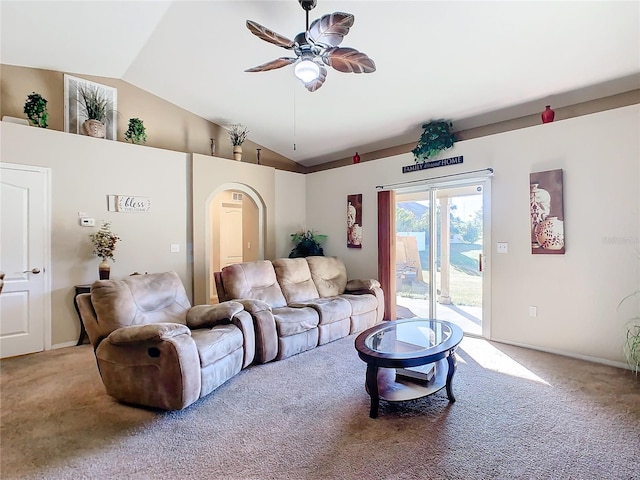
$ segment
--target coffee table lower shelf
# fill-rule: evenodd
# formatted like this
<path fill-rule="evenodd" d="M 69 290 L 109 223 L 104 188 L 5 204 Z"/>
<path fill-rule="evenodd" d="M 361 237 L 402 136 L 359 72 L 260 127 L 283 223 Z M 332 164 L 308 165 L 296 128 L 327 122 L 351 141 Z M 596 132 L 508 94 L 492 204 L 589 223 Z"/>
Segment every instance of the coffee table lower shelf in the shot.
<path fill-rule="evenodd" d="M 395 368 L 379 368 L 377 376 L 378 380 L 378 394 L 379 398 L 390 402 L 400 402 L 419 398 L 433 394 L 445 387 L 447 382 L 447 373 L 449 369 L 446 357 L 435 363 L 435 374 L 432 379 L 427 382 L 411 379 L 397 375 Z"/>

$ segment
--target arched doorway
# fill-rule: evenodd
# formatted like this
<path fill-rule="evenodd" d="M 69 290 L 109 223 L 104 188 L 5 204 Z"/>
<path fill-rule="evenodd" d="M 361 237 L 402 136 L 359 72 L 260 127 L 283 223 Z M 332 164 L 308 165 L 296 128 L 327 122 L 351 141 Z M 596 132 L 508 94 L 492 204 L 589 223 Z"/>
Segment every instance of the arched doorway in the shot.
<path fill-rule="evenodd" d="M 264 218 L 265 212 L 264 205 L 259 195 L 251 188 L 243 184 L 229 183 L 221 186 L 214 191 L 209 198 L 207 204 L 206 253 L 208 303 L 217 303 L 218 300 L 213 273 L 230 264 L 264 259 Z"/>

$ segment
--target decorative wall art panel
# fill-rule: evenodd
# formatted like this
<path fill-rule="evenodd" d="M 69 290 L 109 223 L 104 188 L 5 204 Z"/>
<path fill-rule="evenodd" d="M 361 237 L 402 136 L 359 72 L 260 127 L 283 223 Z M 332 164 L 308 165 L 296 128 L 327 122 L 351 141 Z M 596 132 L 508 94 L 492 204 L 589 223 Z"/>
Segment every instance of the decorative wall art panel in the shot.
<path fill-rule="evenodd" d="M 362 248 L 362 194 L 347 195 L 347 248 Z"/>
<path fill-rule="evenodd" d="M 117 90 L 118 89 L 69 75 L 64 73 L 64 130 L 67 132 L 112 140 L 117 140 Z"/>
<path fill-rule="evenodd" d="M 530 174 L 530 211 L 531 245 L 532 254 L 565 254 L 565 246 L 563 200 L 563 173 L 562 169 L 547 171 Z"/>

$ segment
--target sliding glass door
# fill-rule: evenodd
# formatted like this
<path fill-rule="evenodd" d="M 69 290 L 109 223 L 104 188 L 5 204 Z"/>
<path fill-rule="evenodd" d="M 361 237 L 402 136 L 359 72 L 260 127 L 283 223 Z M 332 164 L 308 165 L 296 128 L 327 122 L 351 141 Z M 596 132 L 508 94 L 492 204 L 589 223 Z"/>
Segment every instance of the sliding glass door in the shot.
<path fill-rule="evenodd" d="M 488 336 L 488 325 L 483 324 L 483 299 L 485 292 L 485 246 L 487 222 L 485 204 L 488 199 L 489 180 L 484 178 L 436 183 L 396 190 L 395 214 L 396 218 L 396 261 L 395 265 L 397 318 L 420 317 L 447 320 L 460 326 L 467 335 Z"/>

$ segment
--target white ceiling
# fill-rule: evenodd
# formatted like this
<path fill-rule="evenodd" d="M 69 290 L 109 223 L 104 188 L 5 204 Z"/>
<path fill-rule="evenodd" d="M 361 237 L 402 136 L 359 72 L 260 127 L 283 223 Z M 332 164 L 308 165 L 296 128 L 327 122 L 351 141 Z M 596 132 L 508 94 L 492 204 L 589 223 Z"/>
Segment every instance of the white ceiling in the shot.
<path fill-rule="evenodd" d="M 297 0 L 265 1 L 0 1 L 1 33 L 0 62 L 8 64 L 122 79 L 222 126 L 241 122 L 249 127 L 249 139 L 301 164 L 309 166 L 406 143 L 417 142 L 424 122 L 440 118 L 452 120 L 456 131 L 538 112 L 547 104 L 557 107 L 640 88 L 640 1 L 501 1 L 320 1 L 310 13 L 310 21 L 326 13 L 341 11 L 354 14 L 356 22 L 341 44 L 361 50 L 374 60 L 378 70 L 370 74 L 346 74 L 330 69 L 324 86 L 312 94 L 293 76 L 292 65 L 271 72 L 245 73 L 246 69 L 290 53 L 251 34 L 244 24 L 248 18 L 290 39 L 305 29 L 305 14 Z"/>

